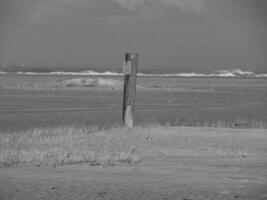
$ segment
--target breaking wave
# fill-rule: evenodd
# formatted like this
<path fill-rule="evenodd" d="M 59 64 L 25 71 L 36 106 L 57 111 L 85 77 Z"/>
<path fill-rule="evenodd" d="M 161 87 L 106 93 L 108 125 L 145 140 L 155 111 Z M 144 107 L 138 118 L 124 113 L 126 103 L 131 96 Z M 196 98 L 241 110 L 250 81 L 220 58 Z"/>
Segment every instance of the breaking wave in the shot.
<path fill-rule="evenodd" d="M 48 74 L 61 75 L 84 75 L 99 76 L 119 76 L 123 74 L 120 73 L 108 71 L 104 72 L 98 72 L 90 70 L 86 71 L 76 72 L 61 72 L 59 71 L 55 72 L 51 72 Z"/>
<path fill-rule="evenodd" d="M 253 75 L 256 73 L 249 71 L 243 71 L 239 69 L 233 69 L 231 70 L 221 70 L 217 71 L 218 74 L 228 76 L 244 75 Z"/>
<path fill-rule="evenodd" d="M 58 71 L 50 72 L 16 72 L 16 74 L 23 75 L 68 75 L 85 76 L 118 76 L 123 75 L 120 73 L 107 71 L 105 72 L 97 72 L 90 70 L 87 71 L 73 72 Z"/>
<path fill-rule="evenodd" d="M 260 78 L 267 78 L 267 74 L 256 74 L 255 77 Z"/>
<path fill-rule="evenodd" d="M 245 71 L 238 69 L 234 69 L 230 70 L 219 70 L 214 72 L 208 73 L 196 73 L 192 72 L 186 73 L 138 73 L 138 76 L 147 77 L 231 77 L 241 77 L 262 78 L 267 78 L 267 74 L 266 73 L 262 74 L 256 74 L 255 72 L 249 71 Z M 123 72 L 107 71 L 103 72 L 99 72 L 91 70 L 87 70 L 85 71 L 76 71 L 78 72 L 70 71 L 53 71 L 47 72 L 29 71 L 25 71 L 11 72 L 19 75 L 60 75 L 81 76 L 123 76 Z M 9 74 L 10 72 L 0 71 L 0 74 Z"/>
<path fill-rule="evenodd" d="M 188 73 L 184 73 L 166 74 L 138 74 L 141 76 L 161 76 L 170 77 L 174 76 L 181 77 L 252 77 L 261 78 L 265 78 L 267 74 L 255 74 L 254 72 L 248 71 L 243 71 L 239 69 L 234 69 L 232 70 L 220 70 L 213 73 L 196 73 L 192 72 Z"/>

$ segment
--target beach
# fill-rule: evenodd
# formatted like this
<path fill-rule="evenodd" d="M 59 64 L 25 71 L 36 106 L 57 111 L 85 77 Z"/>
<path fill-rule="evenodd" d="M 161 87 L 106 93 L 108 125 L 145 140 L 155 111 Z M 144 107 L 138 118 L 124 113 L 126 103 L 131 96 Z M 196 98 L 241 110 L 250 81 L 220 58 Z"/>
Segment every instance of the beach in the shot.
<path fill-rule="evenodd" d="M 87 163 L 51 166 L 33 166 L 5 167 L 0 169 L 0 189 L 1 199 L 72 199 L 179 199 L 183 200 L 218 199 L 240 199 L 249 200 L 254 199 L 263 200 L 267 198 L 266 188 L 267 184 L 267 174 L 266 167 L 267 161 L 266 148 L 267 136 L 265 130 L 246 129 L 246 130 L 218 128 L 163 127 L 137 128 L 131 130 L 123 129 L 114 129 L 96 133 L 110 137 L 110 135 L 126 135 L 129 139 L 126 146 L 135 147 L 137 152 L 142 156 L 142 160 L 135 163 L 127 162 L 118 162 L 111 164 L 92 165 Z M 112 141 L 111 144 L 119 144 Z"/>
<path fill-rule="evenodd" d="M 266 111 L 267 105 L 267 79 L 263 78 L 224 78 L 208 77 L 202 78 L 194 77 L 190 78 L 182 77 L 138 77 L 137 87 L 135 117 L 136 124 L 139 125 L 151 123 L 164 125 L 187 126 L 200 126 L 254 128 L 262 127 L 266 129 L 267 119 Z M 104 127 L 121 126 L 123 90 L 122 92 L 123 77 L 119 76 L 78 76 L 68 75 L 64 76 L 50 75 L 14 75 L 0 75 L 0 93 L 1 97 L 0 102 L 0 131 L 7 131 L 26 130 L 33 127 L 54 127 L 64 125 L 83 125 Z M 85 83 L 80 82 L 84 80 Z"/>
<path fill-rule="evenodd" d="M 179 199 L 183 200 L 208 199 L 266 199 L 267 174 L 266 167 L 267 163 L 266 146 L 267 139 L 266 130 L 267 119 L 266 92 L 267 79 L 263 78 L 178 77 L 138 77 L 135 113 L 135 128 L 127 129 L 122 127 L 122 76 L 116 76 L 32 75 L 4 74 L 0 76 L 0 150 L 0 199 L 149 199 Z"/>

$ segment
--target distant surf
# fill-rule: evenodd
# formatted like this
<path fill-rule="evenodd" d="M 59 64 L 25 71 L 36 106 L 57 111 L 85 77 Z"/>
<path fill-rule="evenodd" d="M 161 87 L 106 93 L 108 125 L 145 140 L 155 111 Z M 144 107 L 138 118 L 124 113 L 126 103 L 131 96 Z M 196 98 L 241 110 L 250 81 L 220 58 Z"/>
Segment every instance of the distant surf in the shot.
<path fill-rule="evenodd" d="M 123 74 L 121 73 L 113 72 L 109 71 L 103 72 L 97 72 L 92 70 L 89 70 L 85 71 L 72 72 L 68 71 L 63 71 L 45 72 L 16 72 L 16 74 L 23 75 L 66 75 L 83 76 L 120 76 Z"/>
<path fill-rule="evenodd" d="M 149 77 L 224 77 L 228 78 L 235 77 L 259 78 L 267 78 L 267 74 L 265 73 L 260 74 L 250 71 L 244 71 L 240 69 L 234 69 L 230 70 L 219 70 L 214 72 L 198 73 L 192 72 L 170 73 L 164 73 L 160 72 L 154 73 L 142 73 L 144 72 L 138 73 L 138 76 Z M 28 75 L 60 75 L 81 76 L 123 76 L 123 73 L 118 71 L 104 71 L 100 72 L 95 70 L 69 71 L 48 71 L 50 70 L 43 71 L 39 69 L 35 70 L 31 69 L 32 70 L 27 70 L 19 71 L 13 70 L 5 71 L 5 69 L 2 71 L 0 71 L 0 74 L 7 74 Z"/>

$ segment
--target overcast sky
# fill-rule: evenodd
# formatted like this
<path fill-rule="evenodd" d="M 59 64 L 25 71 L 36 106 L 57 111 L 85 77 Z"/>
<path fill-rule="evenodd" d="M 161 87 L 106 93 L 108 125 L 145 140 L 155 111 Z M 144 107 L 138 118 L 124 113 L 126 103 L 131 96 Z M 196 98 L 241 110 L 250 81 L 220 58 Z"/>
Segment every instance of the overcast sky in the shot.
<path fill-rule="evenodd" d="M 9 64 L 22 64 L 38 66 L 75 66 L 79 67 L 86 66 L 113 68 L 117 68 L 122 65 L 123 53 L 127 51 L 140 53 L 140 67 L 144 68 L 175 69 L 179 71 L 203 71 L 238 68 L 256 71 L 267 71 L 267 0 L 0 0 L 0 65 Z"/>

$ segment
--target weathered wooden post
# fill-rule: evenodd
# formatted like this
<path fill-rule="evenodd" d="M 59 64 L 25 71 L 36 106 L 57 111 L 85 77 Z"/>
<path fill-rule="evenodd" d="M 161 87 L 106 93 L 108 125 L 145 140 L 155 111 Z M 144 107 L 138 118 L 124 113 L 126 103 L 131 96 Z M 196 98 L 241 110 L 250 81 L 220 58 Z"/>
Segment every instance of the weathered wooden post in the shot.
<path fill-rule="evenodd" d="M 125 61 L 123 63 L 124 83 L 123 104 L 123 114 L 122 119 L 123 117 L 123 123 L 125 127 L 129 128 L 133 127 L 134 123 L 134 118 L 133 114 L 135 109 L 135 103 L 136 85 L 137 71 L 139 54 L 135 53 L 126 53 L 125 57 Z"/>

